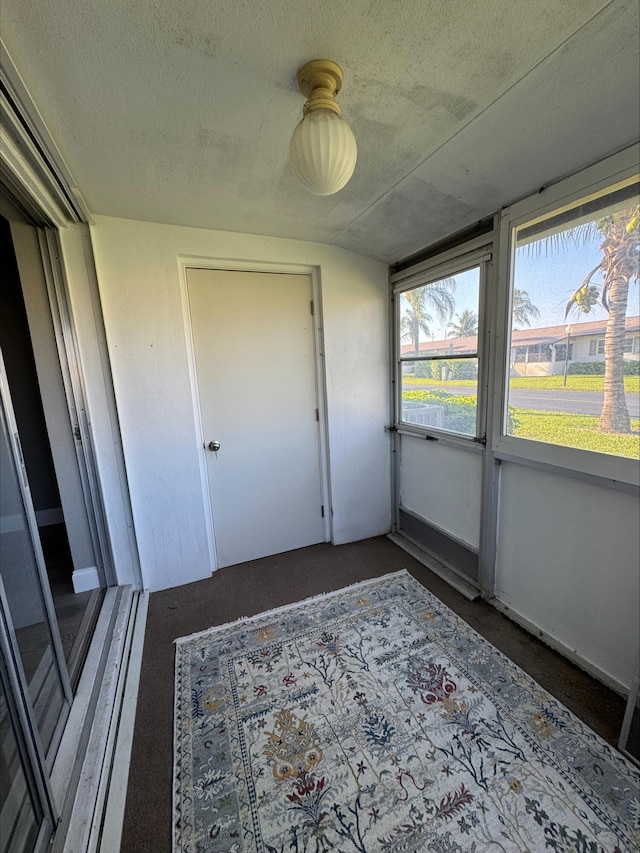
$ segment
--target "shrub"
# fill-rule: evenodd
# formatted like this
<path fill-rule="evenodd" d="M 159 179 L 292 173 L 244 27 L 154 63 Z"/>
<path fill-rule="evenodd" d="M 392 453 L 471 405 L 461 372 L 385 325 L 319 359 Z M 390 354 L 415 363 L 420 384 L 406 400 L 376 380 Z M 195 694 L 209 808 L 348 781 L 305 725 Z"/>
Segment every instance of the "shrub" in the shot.
<path fill-rule="evenodd" d="M 428 361 L 420 361 L 415 363 L 414 374 L 416 377 L 427 378 L 432 378 L 432 372 L 431 368 L 433 363 Z"/>
<path fill-rule="evenodd" d="M 569 365 L 568 373 L 572 375 L 604 375 L 605 371 L 605 363 L 603 359 L 602 361 L 597 361 L 582 363 L 576 362 Z M 640 361 L 624 360 L 624 375 L 640 375 Z"/>
<path fill-rule="evenodd" d="M 576 362 L 569 365 L 568 373 L 572 375 L 604 375 L 605 369 L 605 361 L 593 361 L 595 362 L 580 363 Z"/>
<path fill-rule="evenodd" d="M 431 391 L 408 391 L 403 393 L 403 399 L 408 401 L 421 402 L 442 406 L 444 410 L 443 421 L 444 429 L 466 435 L 475 435 L 476 423 L 477 395 L 459 396 L 453 395 L 441 390 Z M 509 406 L 508 417 L 508 430 L 512 435 L 519 425 L 513 407 Z"/>
<path fill-rule="evenodd" d="M 445 360 L 425 361 L 416 363 L 415 372 L 416 377 L 429 378 L 437 380 L 452 380 L 475 379 L 477 374 L 475 362 L 471 360 L 450 360 Z"/>
<path fill-rule="evenodd" d="M 466 360 L 458 360 L 449 363 L 453 379 L 459 380 L 466 379 L 475 379 L 477 376 L 476 362 L 470 359 Z"/>

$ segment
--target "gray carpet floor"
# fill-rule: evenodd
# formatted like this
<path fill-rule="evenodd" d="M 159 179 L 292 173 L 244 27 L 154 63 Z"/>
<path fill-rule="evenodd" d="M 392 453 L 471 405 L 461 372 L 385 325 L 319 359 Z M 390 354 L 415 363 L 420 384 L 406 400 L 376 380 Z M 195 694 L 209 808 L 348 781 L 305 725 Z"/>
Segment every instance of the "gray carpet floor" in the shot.
<path fill-rule="evenodd" d="M 127 853 L 170 853 L 172 835 L 173 697 L 174 683 L 174 640 L 192 633 L 371 578 L 405 568 L 429 590 L 610 743 L 616 744 L 624 713 L 624 700 L 516 625 L 484 600 L 471 602 L 383 536 L 342 546 L 323 544 L 219 570 L 207 580 L 152 594 L 150 598 L 121 850 Z"/>

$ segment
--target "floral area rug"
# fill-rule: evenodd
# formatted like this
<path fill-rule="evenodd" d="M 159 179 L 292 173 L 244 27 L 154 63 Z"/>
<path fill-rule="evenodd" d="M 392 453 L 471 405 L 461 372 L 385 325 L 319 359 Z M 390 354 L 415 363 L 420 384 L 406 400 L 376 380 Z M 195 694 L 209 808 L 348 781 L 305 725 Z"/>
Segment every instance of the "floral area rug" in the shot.
<path fill-rule="evenodd" d="M 182 853 L 323 853 L 330 850 L 363 853 L 479 853 L 483 851 L 608 853 L 639 850 L 639 771 L 404 571 L 176 641 L 176 672 L 174 811 L 174 851 Z"/>

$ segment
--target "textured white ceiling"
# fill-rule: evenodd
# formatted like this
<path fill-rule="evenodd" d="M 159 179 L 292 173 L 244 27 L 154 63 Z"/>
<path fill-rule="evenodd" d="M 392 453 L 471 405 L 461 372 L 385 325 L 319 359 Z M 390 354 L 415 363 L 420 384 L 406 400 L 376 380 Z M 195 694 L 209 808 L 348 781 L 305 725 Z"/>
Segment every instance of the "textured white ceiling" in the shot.
<path fill-rule="evenodd" d="M 308 3 L 295 0 L 59 0 L 2 0 L 2 37 L 92 213 L 333 243 L 391 263 L 471 224 L 547 183 L 632 143 L 639 136 L 638 0 L 357 0 Z M 287 163 L 288 142 L 304 103 L 294 80 L 298 66 L 312 58 L 331 58 L 343 67 L 346 82 L 338 101 L 359 142 L 358 166 L 349 185 L 333 197 L 310 196 L 292 176 Z"/>

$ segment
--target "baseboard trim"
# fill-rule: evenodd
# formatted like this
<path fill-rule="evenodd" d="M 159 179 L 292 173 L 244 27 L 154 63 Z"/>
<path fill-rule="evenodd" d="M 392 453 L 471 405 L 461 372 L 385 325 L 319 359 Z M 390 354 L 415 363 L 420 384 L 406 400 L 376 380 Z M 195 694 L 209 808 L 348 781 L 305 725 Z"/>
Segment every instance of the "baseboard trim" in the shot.
<path fill-rule="evenodd" d="M 579 654 L 556 637 L 542 629 L 522 614 L 497 598 L 492 598 L 487 602 L 538 639 L 558 652 L 577 666 L 621 696 L 627 697 L 630 689 L 610 675 L 595 664 Z"/>
<path fill-rule="evenodd" d="M 100 580 L 97 566 L 74 570 L 72 574 L 72 581 L 75 594 L 99 588 L 100 586 Z"/>
<path fill-rule="evenodd" d="M 465 580 L 445 565 L 431 556 L 407 539 L 395 533 L 388 533 L 387 538 L 399 547 L 403 549 L 427 568 L 458 591 L 467 599 L 473 601 L 480 596 L 480 591 L 469 582 Z"/>

